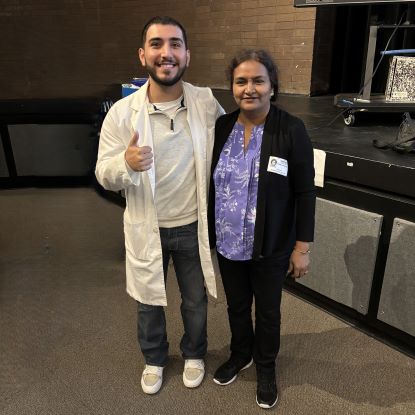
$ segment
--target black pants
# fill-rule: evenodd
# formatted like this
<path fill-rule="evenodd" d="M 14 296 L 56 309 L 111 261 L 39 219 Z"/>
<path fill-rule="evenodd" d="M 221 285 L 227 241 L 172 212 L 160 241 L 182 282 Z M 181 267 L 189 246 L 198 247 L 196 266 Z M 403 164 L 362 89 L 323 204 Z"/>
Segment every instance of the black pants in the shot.
<path fill-rule="evenodd" d="M 259 370 L 270 371 L 275 370 L 275 362 L 280 346 L 280 322 L 281 318 L 280 309 L 282 286 L 288 269 L 290 254 L 288 253 L 258 260 L 238 261 L 229 260 L 218 253 L 218 260 L 228 305 L 228 311 L 231 334 L 231 343 L 230 347 L 232 355 L 248 359 L 252 356 Z M 255 331 L 252 323 L 251 308 L 255 296 Z"/>

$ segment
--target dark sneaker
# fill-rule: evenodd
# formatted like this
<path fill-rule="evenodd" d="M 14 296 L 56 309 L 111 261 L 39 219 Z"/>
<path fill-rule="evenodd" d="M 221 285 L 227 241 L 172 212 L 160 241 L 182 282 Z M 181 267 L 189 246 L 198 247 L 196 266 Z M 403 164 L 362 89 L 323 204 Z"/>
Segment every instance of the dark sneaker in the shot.
<path fill-rule="evenodd" d="M 273 407 L 277 403 L 278 399 L 278 392 L 275 377 L 275 373 L 262 373 L 257 371 L 257 390 L 256 401 L 258 405 L 262 408 L 268 409 Z"/>
<path fill-rule="evenodd" d="M 240 371 L 246 369 L 251 366 L 253 362 L 252 358 L 249 360 L 232 357 L 219 367 L 216 371 L 213 378 L 214 382 L 220 385 L 227 385 L 231 383 L 235 380 L 237 376 Z"/>

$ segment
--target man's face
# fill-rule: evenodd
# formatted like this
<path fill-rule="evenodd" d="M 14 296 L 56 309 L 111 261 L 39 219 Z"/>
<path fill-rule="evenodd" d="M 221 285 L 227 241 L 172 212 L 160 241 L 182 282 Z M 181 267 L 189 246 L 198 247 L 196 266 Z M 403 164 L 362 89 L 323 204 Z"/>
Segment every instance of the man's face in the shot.
<path fill-rule="evenodd" d="M 185 45 L 182 32 L 180 28 L 173 25 L 153 24 L 148 28 L 144 46 L 139 49 L 139 56 L 141 63 L 146 69 L 153 80 L 157 83 L 164 86 L 171 86 L 177 83 L 182 77 L 189 64 L 190 58 L 190 54 Z"/>

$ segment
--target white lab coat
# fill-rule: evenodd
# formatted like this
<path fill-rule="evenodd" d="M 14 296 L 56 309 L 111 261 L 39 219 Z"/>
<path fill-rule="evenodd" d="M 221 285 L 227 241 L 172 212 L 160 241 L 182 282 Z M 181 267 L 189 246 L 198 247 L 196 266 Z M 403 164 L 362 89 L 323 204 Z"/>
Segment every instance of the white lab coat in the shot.
<path fill-rule="evenodd" d="M 116 191 L 124 189 L 127 205 L 124 214 L 124 224 L 126 259 L 127 293 L 135 299 L 146 304 L 166 306 L 167 302 L 162 263 L 162 254 L 157 215 L 154 203 L 155 181 L 155 169 L 158 167 L 153 164 L 151 169 L 144 172 L 134 172 L 126 167 L 124 154 L 135 130 L 139 135 L 138 146 L 153 146 L 153 139 L 147 107 L 145 103 L 147 94 L 148 82 L 136 92 L 120 100 L 113 105 L 106 116 L 101 131 L 96 172 L 96 176 L 100 184 L 106 189 Z M 225 112 L 213 96 L 210 88 L 202 88 L 183 82 L 184 99 L 187 110 L 187 118 L 193 142 L 197 187 L 199 253 L 206 286 L 210 294 L 216 298 L 216 283 L 208 237 L 207 212 L 208 191 L 214 135 L 215 120 Z"/>

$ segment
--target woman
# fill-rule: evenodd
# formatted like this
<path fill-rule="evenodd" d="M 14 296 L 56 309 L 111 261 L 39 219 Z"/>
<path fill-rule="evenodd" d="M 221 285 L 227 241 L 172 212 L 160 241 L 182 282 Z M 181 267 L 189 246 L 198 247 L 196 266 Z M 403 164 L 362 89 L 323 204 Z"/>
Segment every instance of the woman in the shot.
<path fill-rule="evenodd" d="M 232 61 L 228 72 L 234 97 L 239 109 L 218 119 L 216 124 L 209 203 L 209 230 L 211 247 L 216 247 L 220 269 L 228 305 L 228 313 L 231 331 L 231 357 L 216 370 L 214 377 L 216 383 L 226 385 L 234 381 L 239 372 L 255 362 L 257 374 L 257 402 L 260 407 L 267 408 L 274 406 L 278 398 L 275 373 L 275 361 L 280 347 L 280 305 L 283 282 L 288 272 L 297 278 L 307 274 L 309 265 L 309 242 L 313 241 L 315 204 L 314 174 L 312 145 L 301 120 L 270 104 L 277 98 L 278 84 L 276 67 L 268 53 L 262 50 L 243 50 Z M 251 307 L 255 296 L 255 330 L 251 316 Z"/>

